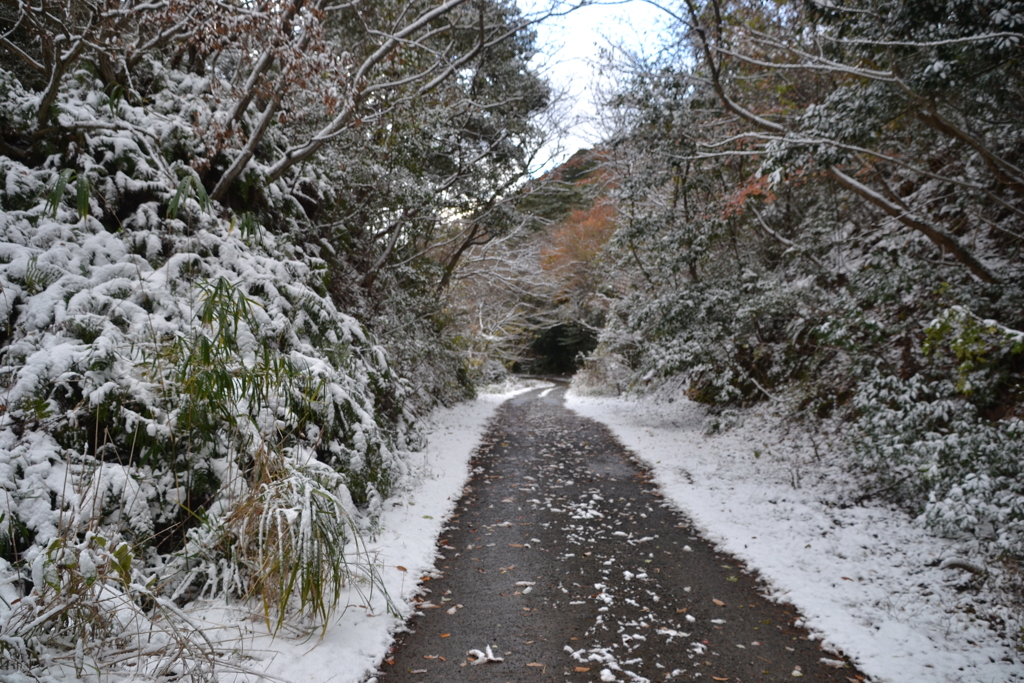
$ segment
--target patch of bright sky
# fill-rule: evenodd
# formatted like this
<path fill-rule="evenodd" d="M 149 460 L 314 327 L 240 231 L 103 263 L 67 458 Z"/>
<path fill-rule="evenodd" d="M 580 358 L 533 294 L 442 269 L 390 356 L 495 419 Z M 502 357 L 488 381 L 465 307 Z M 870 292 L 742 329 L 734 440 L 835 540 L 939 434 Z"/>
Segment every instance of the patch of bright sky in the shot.
<path fill-rule="evenodd" d="M 579 149 L 591 147 L 607 135 L 607 127 L 601 123 L 598 104 L 602 92 L 607 92 L 613 84 L 613 76 L 602 68 L 602 52 L 621 48 L 630 52 L 650 55 L 665 37 L 665 12 L 642 0 L 634 0 L 582 3 L 553 0 L 516 0 L 524 15 L 535 15 L 555 7 L 564 10 L 575 7 L 572 11 L 546 18 L 536 25 L 538 54 L 533 63 L 562 96 L 555 114 L 564 130 L 561 139 L 547 146 L 545 169 L 564 161 Z"/>

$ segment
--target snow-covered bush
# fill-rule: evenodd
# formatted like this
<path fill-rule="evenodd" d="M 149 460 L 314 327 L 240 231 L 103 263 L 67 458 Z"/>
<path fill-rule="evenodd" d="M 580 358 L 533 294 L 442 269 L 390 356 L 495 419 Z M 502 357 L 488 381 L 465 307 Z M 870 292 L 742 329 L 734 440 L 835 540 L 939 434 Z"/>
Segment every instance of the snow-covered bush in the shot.
<path fill-rule="evenodd" d="M 760 401 L 770 397 L 774 387 L 807 376 L 817 360 L 811 353 L 815 340 L 812 333 L 820 313 L 822 296 L 803 281 L 789 282 L 772 274 L 746 271 L 700 282 L 686 282 L 654 292 L 637 290 L 615 306 L 620 315 L 603 332 L 602 341 L 625 358 L 633 358 L 634 382 L 640 386 L 656 384 L 668 378 L 683 375 L 690 380 L 689 394 L 694 400 L 711 404 Z"/>
<path fill-rule="evenodd" d="M 1018 363 L 1024 358 L 1024 332 L 1011 329 L 992 319 L 984 319 L 972 313 L 963 306 L 951 306 L 927 326 L 923 352 L 930 357 L 945 356 L 956 364 L 956 390 L 959 395 L 970 397 L 972 402 L 984 408 L 997 406 L 1002 397 L 1019 379 L 1016 372 Z"/>
<path fill-rule="evenodd" d="M 404 470 L 400 452 L 409 446 L 411 415 L 402 407 L 406 386 L 392 375 L 384 351 L 372 342 L 358 321 L 338 311 L 317 289 L 318 262 L 270 235 L 250 241 L 229 223 L 192 208 L 192 224 L 175 231 L 134 230 L 112 235 L 94 220 L 59 205 L 56 219 L 38 206 L 28 211 L 8 211 L 2 218 L 4 264 L 0 264 L 0 283 L 6 296 L 9 340 L 3 355 L 4 410 L 1 419 L 5 528 L 20 530 L 12 561 L 65 535 L 103 530 L 127 534 L 137 548 L 183 549 L 186 531 L 205 518 L 230 517 L 266 479 L 266 459 L 297 458 L 331 467 L 337 478 L 330 489 L 372 512 Z M 338 525 L 349 525 L 352 509 L 337 508 Z M 46 175 L 15 167 L 24 177 Z"/>
<path fill-rule="evenodd" d="M 120 676 L 173 677 L 196 683 L 213 681 L 218 656 L 213 646 L 169 600 L 156 594 L 156 577 L 146 578 L 133 569 L 134 559 L 130 544 L 87 533 L 81 541 L 63 537 L 54 539 L 32 562 L 33 592 L 14 597 L 18 593 L 5 586 L 0 601 L 0 654 L 8 671 L 47 672 L 55 679 L 80 679 L 101 672 Z M 13 674 L 13 681 L 32 679 Z M 0 567 L 10 572 L 5 560 L 0 560 Z"/>
<path fill-rule="evenodd" d="M 337 604 L 338 592 L 351 580 L 373 582 L 376 570 L 359 550 L 360 529 L 344 476 L 307 453 L 304 459 L 263 452 L 257 465 L 260 477 L 225 517 L 212 518 L 202 526 L 190 529 L 184 551 L 175 562 L 184 577 L 177 581 L 174 597 L 189 595 L 213 596 L 225 593 L 243 598 L 256 595 L 262 602 L 268 619 L 276 631 L 290 615 L 294 606 L 312 623 L 325 627 Z"/>
<path fill-rule="evenodd" d="M 990 414 L 1002 412 L 1006 394 L 1019 380 L 1014 371 L 1024 351 L 1024 335 L 989 319 L 980 318 L 961 306 L 949 307 L 925 328 L 920 371 L 905 379 L 876 371 L 858 390 L 852 401 L 857 415 L 853 433 L 854 453 L 877 487 L 875 493 L 896 502 L 919 515 L 942 534 L 967 537 L 980 546 L 1018 557 L 1024 555 L 1024 422 L 1012 414 L 996 420 Z"/>
<path fill-rule="evenodd" d="M 905 380 L 880 373 L 860 387 L 853 401 L 858 416 L 853 429 L 853 443 L 857 461 L 877 488 L 869 493 L 896 501 L 923 518 L 939 532 L 953 536 L 966 535 L 982 548 L 987 546 L 1015 557 L 1024 556 L 1024 422 L 1016 418 L 992 421 L 979 415 L 976 407 L 957 394 L 955 384 L 948 380 L 930 381 L 917 374 Z"/>
<path fill-rule="evenodd" d="M 2 633 L 27 642 L 23 624 L 99 589 L 90 578 L 51 590 L 37 571 L 59 547 L 63 557 L 92 538 L 116 539 L 146 591 L 104 580 L 105 591 L 147 619 L 195 596 L 232 595 L 261 601 L 276 624 L 297 613 L 323 624 L 358 558 L 351 555 L 360 533 L 372 533 L 385 497 L 408 473 L 408 450 L 417 446 L 416 412 L 467 393 L 463 361 L 443 315 L 445 281 L 459 258 L 446 256 L 443 265 L 433 247 L 465 240 L 452 216 L 495 227 L 488 213 L 523 173 L 537 135 L 531 116 L 546 105 L 547 87 L 526 65 L 533 42 L 513 5 L 497 2 L 435 4 L 427 0 L 347 4 L 269 3 L 258 8 L 209 0 L 174 3 L 69 0 L 38 13 L 26 5 L 0 6 L 4 48 L 0 53 L 0 336 L 0 590 L 13 611 L 0 611 Z M 66 611 L 58 634 L 16 662 L 29 676 L 81 655 L 74 634 L 102 626 L 103 614 Z M 137 670 L 142 676 L 187 675 L 188 664 Z M 97 674 L 121 670 L 94 657 Z"/>
<path fill-rule="evenodd" d="M 628 389 L 632 374 L 621 355 L 610 353 L 599 347 L 585 359 L 582 367 L 574 374 L 571 385 L 573 390 L 580 395 L 620 395 Z"/>

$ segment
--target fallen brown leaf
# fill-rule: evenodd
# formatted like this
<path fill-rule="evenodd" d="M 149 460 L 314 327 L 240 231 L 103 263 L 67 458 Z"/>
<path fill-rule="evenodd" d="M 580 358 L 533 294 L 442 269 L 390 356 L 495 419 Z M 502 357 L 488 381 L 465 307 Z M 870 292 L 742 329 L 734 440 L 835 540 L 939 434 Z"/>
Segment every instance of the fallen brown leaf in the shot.
<path fill-rule="evenodd" d="M 444 633 L 439 636 L 442 638 L 446 638 L 450 637 L 451 634 L 449 633 Z"/>
<path fill-rule="evenodd" d="M 713 603 L 717 605 L 718 606 L 725 606 L 725 603 L 722 601 L 718 599 L 713 599 Z"/>
<path fill-rule="evenodd" d="M 590 667 L 578 666 L 574 667 L 574 671 L 579 673 L 588 672 L 590 671 Z"/>
<path fill-rule="evenodd" d="M 408 570 L 403 566 L 396 566 L 396 569 L 403 572 L 407 572 Z"/>
<path fill-rule="evenodd" d="M 544 667 L 545 665 L 541 663 L 535 662 L 531 662 L 526 665 L 526 666 L 531 667 Z"/>

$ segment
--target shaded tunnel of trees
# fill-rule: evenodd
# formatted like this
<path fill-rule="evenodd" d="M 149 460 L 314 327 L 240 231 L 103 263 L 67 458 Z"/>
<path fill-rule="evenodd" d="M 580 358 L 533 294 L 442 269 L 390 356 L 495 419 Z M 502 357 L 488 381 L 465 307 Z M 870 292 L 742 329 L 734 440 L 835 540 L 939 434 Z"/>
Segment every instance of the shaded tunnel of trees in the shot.
<path fill-rule="evenodd" d="M 517 364 L 515 370 L 533 374 L 571 375 L 581 366 L 583 358 L 597 347 L 597 336 L 595 331 L 575 322 L 570 322 L 556 325 L 538 332 L 529 347 L 532 359 L 524 363 Z"/>

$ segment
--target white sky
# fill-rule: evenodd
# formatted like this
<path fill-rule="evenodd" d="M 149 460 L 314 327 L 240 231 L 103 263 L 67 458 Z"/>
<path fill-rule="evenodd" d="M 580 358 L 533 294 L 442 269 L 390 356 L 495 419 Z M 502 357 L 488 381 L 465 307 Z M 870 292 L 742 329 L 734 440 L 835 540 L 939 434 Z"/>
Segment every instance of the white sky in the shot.
<path fill-rule="evenodd" d="M 599 74 L 600 51 L 616 45 L 632 51 L 649 52 L 661 39 L 662 11 L 641 0 L 627 0 L 620 2 L 597 1 L 572 11 L 565 16 L 549 18 L 537 25 L 537 45 L 541 52 L 534 62 L 550 80 L 555 89 L 565 91 L 565 101 L 562 110 L 567 117 L 568 133 L 559 147 L 550 147 L 551 165 L 562 162 L 579 149 L 590 147 L 601 139 L 602 133 L 595 102 L 603 81 L 606 86 L 610 81 Z M 524 14 L 532 14 L 555 4 L 570 6 L 580 3 L 554 0 L 516 0 Z"/>

